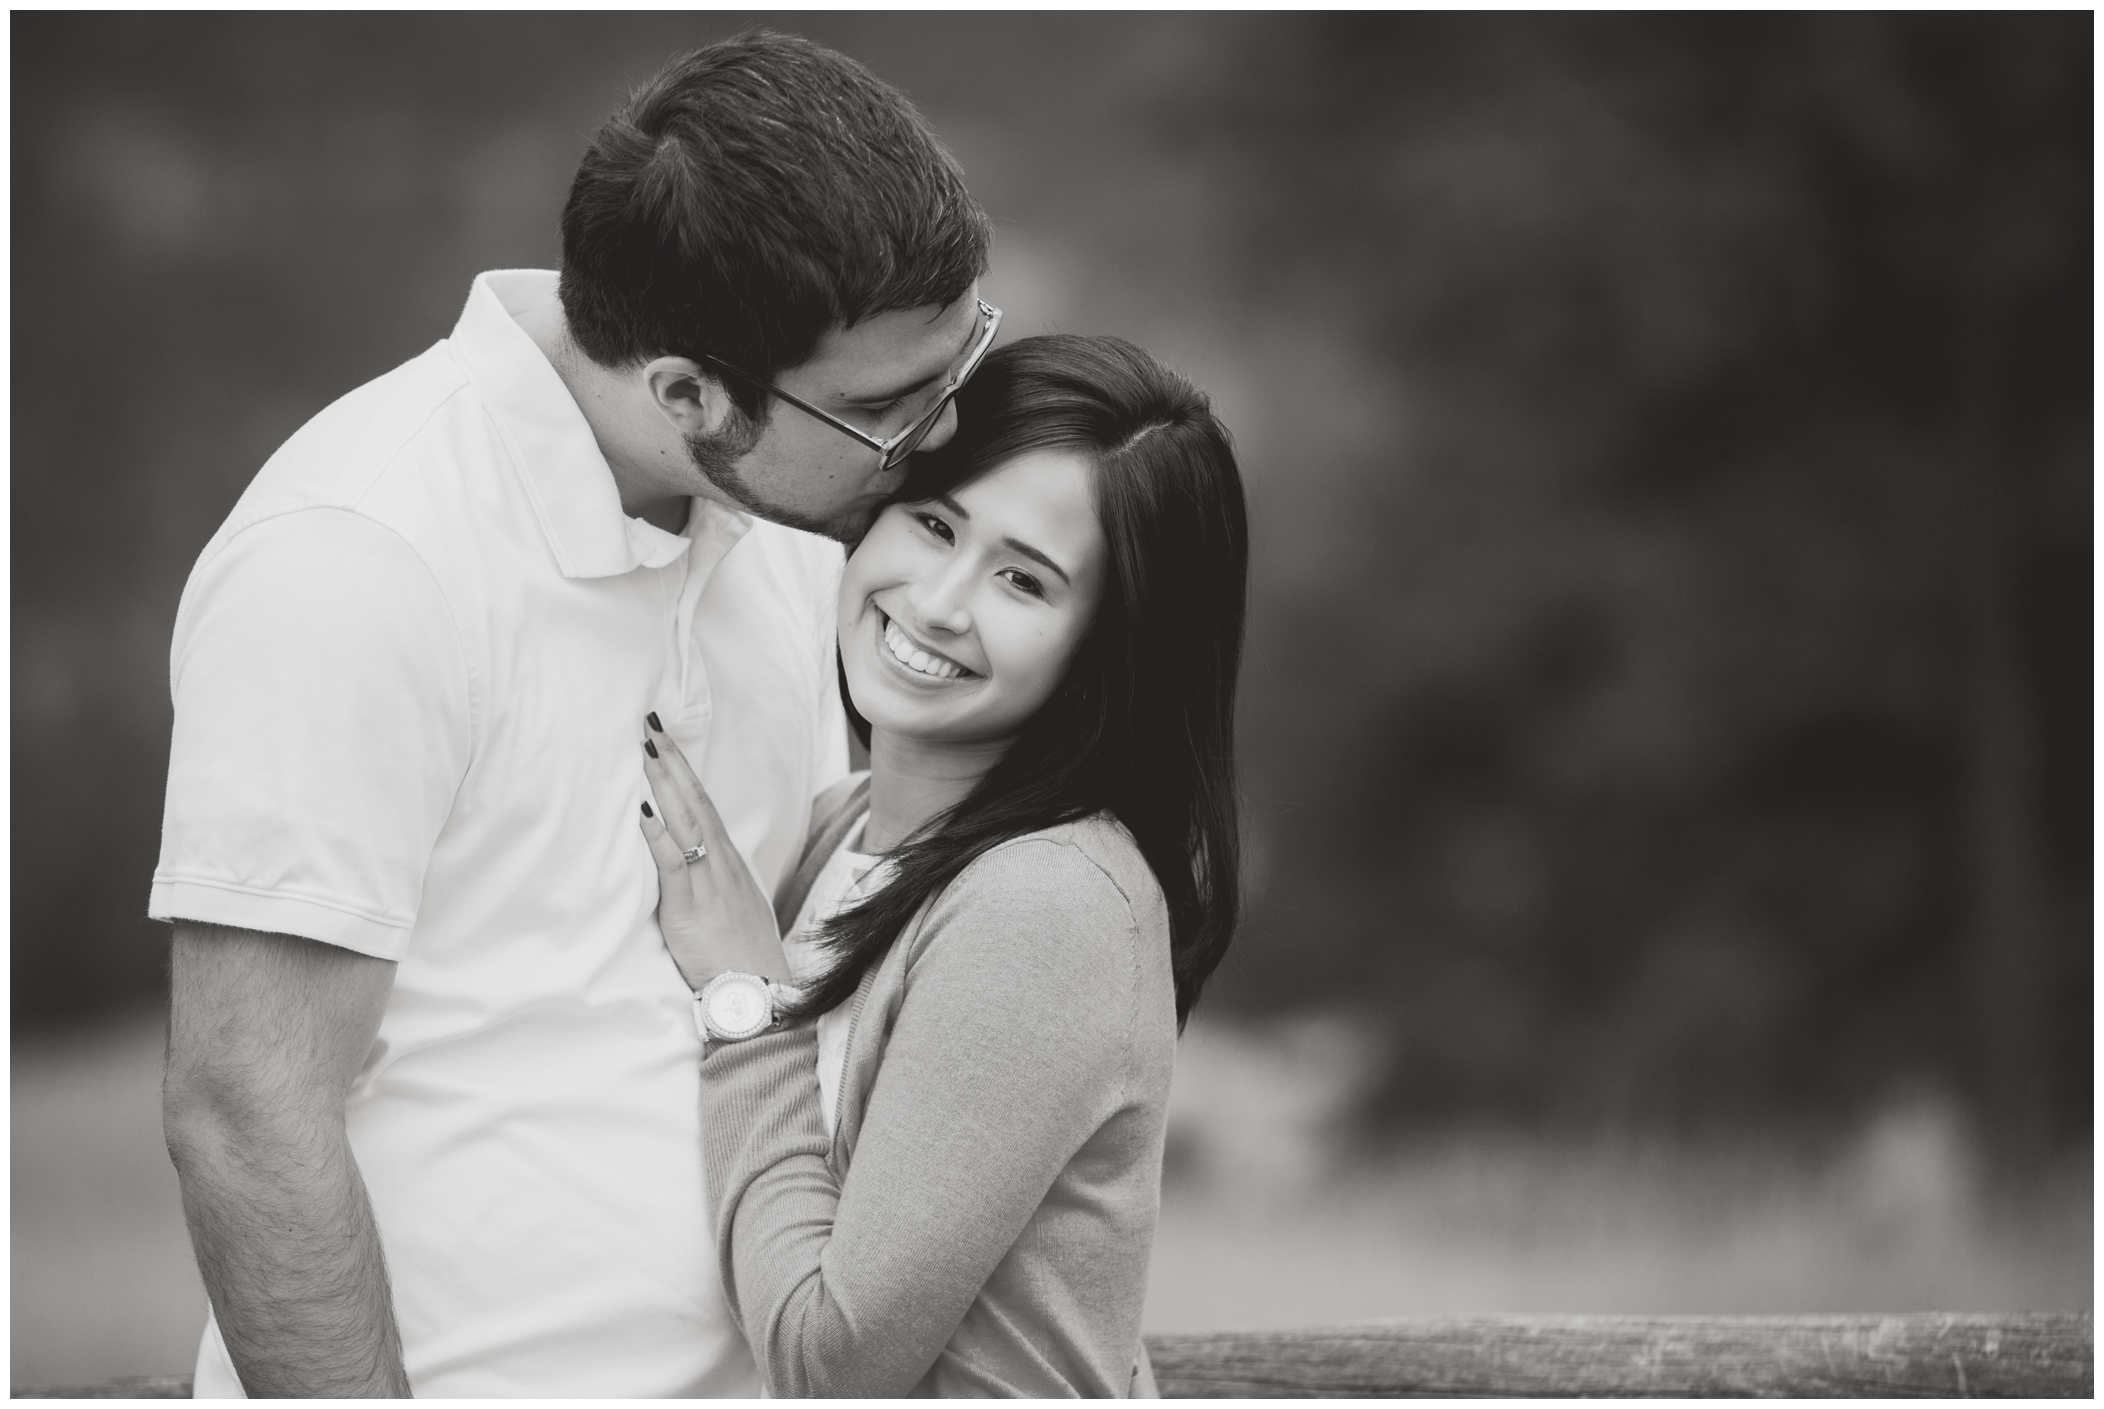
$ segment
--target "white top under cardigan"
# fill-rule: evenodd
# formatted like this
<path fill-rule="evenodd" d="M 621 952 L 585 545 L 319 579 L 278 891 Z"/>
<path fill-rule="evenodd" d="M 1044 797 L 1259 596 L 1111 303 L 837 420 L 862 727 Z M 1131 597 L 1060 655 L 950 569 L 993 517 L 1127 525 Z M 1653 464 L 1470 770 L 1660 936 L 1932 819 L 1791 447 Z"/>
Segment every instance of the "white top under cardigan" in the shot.
<path fill-rule="evenodd" d="M 866 813 L 825 863 L 813 881 L 789 935 L 782 941 L 793 982 L 802 985 L 824 972 L 830 958 L 817 941 L 816 932 L 831 916 L 848 909 L 882 885 L 891 868 L 884 858 L 859 850 L 867 823 Z M 817 1019 L 817 1067 L 825 1132 L 830 1136 L 836 1128 L 840 1088 L 850 1026 L 850 1005 L 842 1004 Z"/>

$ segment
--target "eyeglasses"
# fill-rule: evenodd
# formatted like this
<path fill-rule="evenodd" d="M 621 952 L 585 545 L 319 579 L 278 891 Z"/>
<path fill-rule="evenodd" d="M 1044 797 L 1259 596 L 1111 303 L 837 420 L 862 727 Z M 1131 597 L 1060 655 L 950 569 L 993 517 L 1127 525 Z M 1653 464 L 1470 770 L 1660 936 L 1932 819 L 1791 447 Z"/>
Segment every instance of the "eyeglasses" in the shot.
<path fill-rule="evenodd" d="M 989 351 L 1001 321 L 1003 312 L 980 299 L 977 306 L 984 325 L 957 371 L 925 414 L 907 429 L 888 439 L 875 438 L 831 413 L 711 355 L 703 354 L 703 360 L 740 380 L 786 402 L 828 424 L 880 454 L 879 473 L 893 469 L 919 447 Z"/>

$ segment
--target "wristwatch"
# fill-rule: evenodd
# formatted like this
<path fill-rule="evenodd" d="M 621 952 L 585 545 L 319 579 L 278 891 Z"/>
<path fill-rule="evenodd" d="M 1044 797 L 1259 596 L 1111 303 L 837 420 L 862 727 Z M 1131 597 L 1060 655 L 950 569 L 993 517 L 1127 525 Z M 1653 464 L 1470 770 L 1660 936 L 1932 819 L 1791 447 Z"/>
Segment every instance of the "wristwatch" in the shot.
<path fill-rule="evenodd" d="M 776 1027 L 780 1008 L 800 996 L 797 990 L 748 973 L 727 971 L 710 980 L 694 999 L 694 1014 L 698 1031 L 705 1041 L 733 1042 L 746 1040 Z"/>

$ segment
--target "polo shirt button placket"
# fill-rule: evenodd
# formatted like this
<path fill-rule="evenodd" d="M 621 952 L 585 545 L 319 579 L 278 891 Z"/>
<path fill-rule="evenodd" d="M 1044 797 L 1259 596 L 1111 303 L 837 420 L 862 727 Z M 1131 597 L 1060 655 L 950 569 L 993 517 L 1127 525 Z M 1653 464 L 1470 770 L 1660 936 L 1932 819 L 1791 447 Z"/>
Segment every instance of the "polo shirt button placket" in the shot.
<path fill-rule="evenodd" d="M 711 704 L 705 698 L 699 705 L 682 711 L 677 716 L 676 735 L 681 747 L 698 768 L 706 755 L 713 715 Z"/>

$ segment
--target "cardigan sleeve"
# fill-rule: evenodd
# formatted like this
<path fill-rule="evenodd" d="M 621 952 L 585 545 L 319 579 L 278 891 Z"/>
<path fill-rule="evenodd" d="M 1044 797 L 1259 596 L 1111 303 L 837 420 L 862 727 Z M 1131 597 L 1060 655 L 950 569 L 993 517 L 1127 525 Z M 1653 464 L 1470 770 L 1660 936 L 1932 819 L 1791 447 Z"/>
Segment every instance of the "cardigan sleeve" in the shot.
<path fill-rule="evenodd" d="M 1008 1253 L 1069 1161 L 1121 1104 L 1138 1015 L 1137 927 L 1124 893 L 1092 859 L 1057 839 L 1031 838 L 1001 847 L 974 864 L 929 910 L 847 1173 L 837 1183 L 827 1164 L 811 1024 L 712 1050 L 702 1066 L 704 1144 L 723 1279 L 731 1304 L 774 1396 L 896 1397 L 914 1388 L 947 1344 L 990 1274 Z"/>

